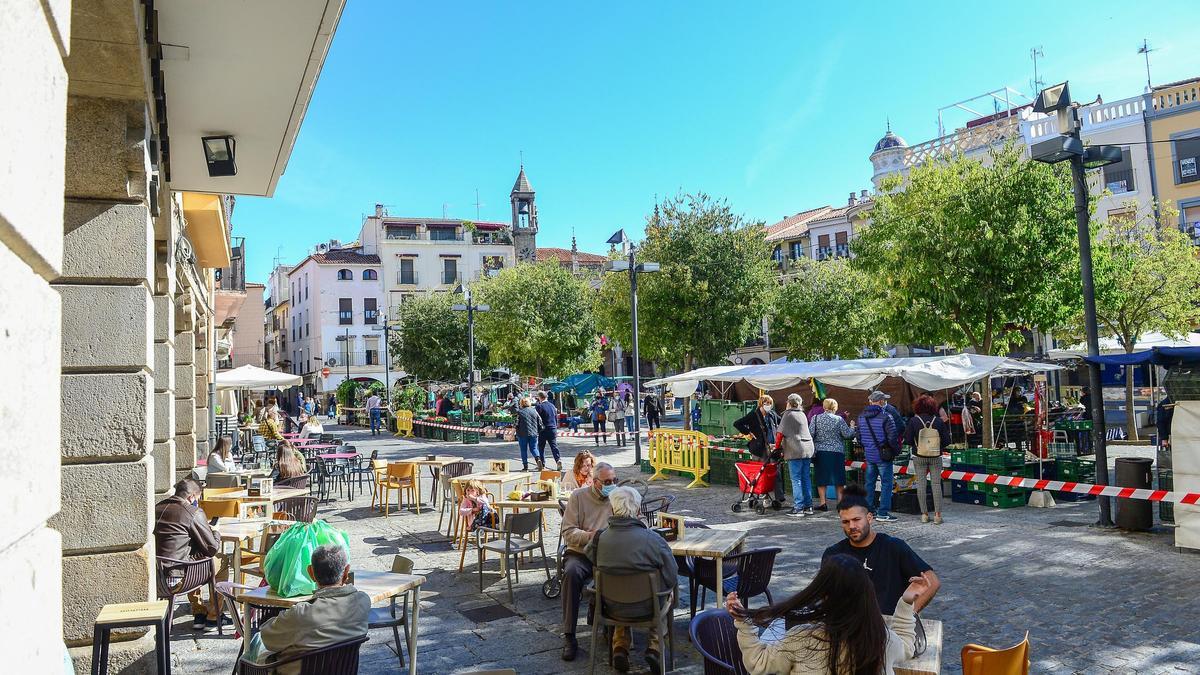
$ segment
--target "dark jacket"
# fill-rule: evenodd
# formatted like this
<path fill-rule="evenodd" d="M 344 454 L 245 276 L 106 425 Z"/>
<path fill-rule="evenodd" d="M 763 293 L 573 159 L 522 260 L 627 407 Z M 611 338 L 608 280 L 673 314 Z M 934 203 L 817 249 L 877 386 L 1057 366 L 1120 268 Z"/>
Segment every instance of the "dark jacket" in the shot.
<path fill-rule="evenodd" d="M 753 436 L 748 448 L 751 454 L 761 458 L 769 456 L 770 450 L 774 447 L 775 433 L 780 418 L 773 410 L 764 416 L 760 406 L 756 406 L 751 412 L 734 422 L 734 427 L 741 433 Z"/>
<path fill-rule="evenodd" d="M 542 421 L 543 431 L 552 430 L 557 430 L 558 412 L 553 403 L 547 399 L 536 404 L 535 408 Z"/>
<path fill-rule="evenodd" d="M 659 415 L 661 411 L 661 405 L 656 395 L 654 394 L 649 394 L 644 398 L 643 405 L 643 411 L 646 416 Z"/>
<path fill-rule="evenodd" d="M 540 414 L 536 408 L 532 406 L 521 408 L 517 410 L 516 430 L 516 435 L 523 437 L 537 437 L 543 425 Z"/>
<path fill-rule="evenodd" d="M 156 520 L 154 530 L 157 557 L 183 560 L 205 558 L 216 554 L 220 548 L 219 540 L 208 523 L 207 516 L 199 506 L 194 506 L 179 496 L 171 496 L 158 503 L 155 508 Z"/>
<path fill-rule="evenodd" d="M 618 575 L 629 575 L 641 572 L 659 572 L 659 590 L 669 590 L 676 587 L 678 571 L 677 564 L 668 544 L 660 535 L 648 529 L 642 521 L 628 516 L 611 516 L 606 528 L 597 533 L 587 548 L 587 556 L 600 571 Z M 645 605 L 614 608 L 624 615 L 632 617 L 649 613 L 649 603 Z"/>
<path fill-rule="evenodd" d="M 903 444 L 915 448 L 917 437 L 921 430 L 930 424 L 932 418 L 932 427 L 939 432 L 943 452 L 952 443 L 950 427 L 938 415 L 915 415 L 909 419 L 904 431 Z"/>
<path fill-rule="evenodd" d="M 897 428 L 892 418 L 882 407 L 875 405 L 868 405 L 858 418 L 856 430 L 859 442 L 863 445 L 867 461 L 875 463 L 881 463 L 880 447 L 891 442 L 894 449 L 898 440 Z"/>
<path fill-rule="evenodd" d="M 889 403 L 886 403 L 883 410 L 892 418 L 896 432 L 899 435 L 905 427 L 907 422 L 906 418 L 903 415 L 896 407 Z"/>

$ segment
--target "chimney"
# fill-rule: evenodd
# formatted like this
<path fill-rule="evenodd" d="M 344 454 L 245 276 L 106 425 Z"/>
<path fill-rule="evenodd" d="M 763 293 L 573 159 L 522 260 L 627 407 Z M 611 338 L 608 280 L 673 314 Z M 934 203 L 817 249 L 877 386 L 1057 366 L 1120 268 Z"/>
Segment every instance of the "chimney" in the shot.
<path fill-rule="evenodd" d="M 852 190 L 849 194 L 848 202 L 848 206 L 853 206 L 857 203 L 855 194 Z"/>
<path fill-rule="evenodd" d="M 385 213 L 384 205 L 377 203 L 375 205 L 375 218 L 381 218 Z"/>
<path fill-rule="evenodd" d="M 868 201 L 868 192 L 866 189 L 862 189 L 860 195 L 859 201 L 862 202 Z"/>

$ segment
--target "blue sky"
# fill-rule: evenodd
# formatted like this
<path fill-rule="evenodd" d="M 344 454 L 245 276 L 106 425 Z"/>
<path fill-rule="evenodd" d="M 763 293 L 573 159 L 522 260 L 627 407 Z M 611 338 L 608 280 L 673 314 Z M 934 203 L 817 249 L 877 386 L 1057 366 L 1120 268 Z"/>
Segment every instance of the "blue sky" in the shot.
<path fill-rule="evenodd" d="M 618 227 L 639 234 L 656 195 L 701 191 L 729 199 L 735 210 L 768 223 L 812 206 L 843 203 L 849 192 L 871 187 L 869 155 L 890 117 L 893 130 L 914 144 L 937 135 L 937 108 L 1005 85 L 1030 94 L 1033 69 L 1029 48 L 1041 45 L 1040 75 L 1048 85 L 1069 78 L 1075 100 L 1116 100 L 1143 92 L 1146 66 L 1136 50 L 1144 37 L 1151 41 L 1152 78 L 1158 84 L 1200 75 L 1194 33 L 1200 11 L 1195 1 L 1117 2 L 976 3 L 640 2 L 396 2 L 349 0 L 290 160 L 273 199 L 240 198 L 234 216 L 234 235 L 247 237 L 249 280 L 265 281 L 275 256 L 294 265 L 320 240 L 354 240 L 364 214 L 383 202 L 394 216 L 441 216 L 475 219 L 478 188 L 481 219 L 509 221 L 508 197 L 522 155 L 540 207 L 539 245 L 568 247 L 574 229 L 582 250 L 605 252 L 604 242 Z M 969 117 L 947 117 L 950 129 Z"/>

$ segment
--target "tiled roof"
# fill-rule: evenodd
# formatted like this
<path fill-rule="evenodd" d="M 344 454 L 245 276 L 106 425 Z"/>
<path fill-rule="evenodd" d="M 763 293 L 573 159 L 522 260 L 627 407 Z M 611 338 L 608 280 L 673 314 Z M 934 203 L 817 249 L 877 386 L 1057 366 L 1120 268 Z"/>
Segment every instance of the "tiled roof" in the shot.
<path fill-rule="evenodd" d="M 345 264 L 368 265 L 381 265 L 379 256 L 363 254 L 356 250 L 342 249 L 334 249 L 324 253 L 315 253 L 310 256 L 317 264 Z"/>
<path fill-rule="evenodd" d="M 819 223 L 844 217 L 851 207 L 849 206 L 845 206 L 834 209 L 831 209 L 826 213 L 820 215 L 819 217 L 811 219 L 808 223 L 810 226 Z"/>
<path fill-rule="evenodd" d="M 784 219 L 768 227 L 766 241 L 775 241 L 798 236 L 804 232 L 808 222 L 821 216 L 832 209 L 828 205 L 804 211 Z"/>
<path fill-rule="evenodd" d="M 511 193 L 533 193 L 534 191 L 529 182 L 522 166 Z"/>
<path fill-rule="evenodd" d="M 571 262 L 571 251 L 567 249 L 550 247 L 546 248 L 539 247 L 536 251 L 536 261 L 541 262 L 551 260 L 568 264 Z M 598 255 L 579 251 L 576 255 L 579 262 L 586 264 L 602 264 L 609 259 L 605 256 Z"/>

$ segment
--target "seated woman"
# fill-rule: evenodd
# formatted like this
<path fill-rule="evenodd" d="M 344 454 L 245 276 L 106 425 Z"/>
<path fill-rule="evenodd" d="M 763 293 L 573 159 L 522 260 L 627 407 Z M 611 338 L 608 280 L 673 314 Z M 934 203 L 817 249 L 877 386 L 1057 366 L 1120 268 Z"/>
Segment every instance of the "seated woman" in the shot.
<path fill-rule="evenodd" d="M 308 476 L 303 457 L 288 442 L 281 442 L 277 451 L 275 468 L 271 476 L 274 480 L 274 485 L 282 487 L 297 487 L 302 488 L 308 486 Z"/>
<path fill-rule="evenodd" d="M 566 472 L 562 480 L 562 487 L 565 493 L 582 487 L 590 487 L 592 483 L 592 473 L 595 462 L 595 457 L 590 451 L 581 451 L 575 457 L 572 470 Z"/>
<path fill-rule="evenodd" d="M 921 576 L 913 577 L 897 605 L 889 627 L 880 611 L 870 579 L 860 562 L 847 555 L 834 555 L 825 559 L 815 578 L 805 589 L 788 599 L 749 613 L 734 592 L 727 596 L 725 607 L 734 618 L 744 665 L 752 675 L 821 673 L 832 675 L 865 673 L 893 675 L 896 663 L 914 657 L 916 636 L 913 603 L 927 588 L 928 582 Z M 782 618 L 797 624 L 776 641 L 762 641 L 758 629 Z"/>
<path fill-rule="evenodd" d="M 315 416 L 308 416 L 304 422 L 300 432 L 300 438 L 306 438 L 314 436 L 318 437 L 325 432 L 318 418 Z"/>
<path fill-rule="evenodd" d="M 232 440 L 227 436 L 222 436 L 218 441 L 215 447 L 207 459 L 207 471 L 210 473 L 222 473 L 232 470 L 232 461 L 231 456 Z"/>
<path fill-rule="evenodd" d="M 480 527 L 495 527 L 496 513 L 489 501 L 486 489 L 482 483 L 476 480 L 469 480 L 463 490 L 463 498 L 459 508 L 460 515 L 468 518 L 470 525 L 469 530 L 473 531 Z"/>

